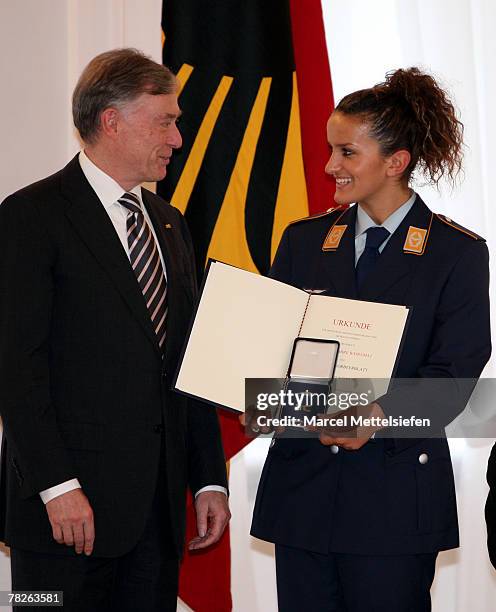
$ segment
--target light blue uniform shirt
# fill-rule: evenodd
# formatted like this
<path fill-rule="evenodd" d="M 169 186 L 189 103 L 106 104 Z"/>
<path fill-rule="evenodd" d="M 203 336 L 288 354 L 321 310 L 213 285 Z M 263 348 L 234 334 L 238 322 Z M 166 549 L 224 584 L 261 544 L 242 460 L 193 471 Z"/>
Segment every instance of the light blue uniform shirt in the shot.
<path fill-rule="evenodd" d="M 358 205 L 355 230 L 355 266 L 364 250 L 366 242 L 366 231 L 371 227 L 383 227 L 388 230 L 390 234 L 380 247 L 378 252 L 382 252 L 392 235 L 399 226 L 410 210 L 414 203 L 417 195 L 413 190 L 410 198 L 385 220 L 382 225 L 377 225 L 362 208 Z"/>

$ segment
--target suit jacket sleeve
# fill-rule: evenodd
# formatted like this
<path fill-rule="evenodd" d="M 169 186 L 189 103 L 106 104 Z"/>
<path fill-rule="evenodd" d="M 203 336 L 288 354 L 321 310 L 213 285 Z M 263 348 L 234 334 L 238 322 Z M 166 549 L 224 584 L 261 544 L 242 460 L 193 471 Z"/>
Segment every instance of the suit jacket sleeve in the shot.
<path fill-rule="evenodd" d="M 189 485 L 193 495 L 200 489 L 209 485 L 218 485 L 227 488 L 227 477 L 225 460 L 216 410 L 213 406 L 195 399 L 188 399 L 187 432 L 188 464 L 188 473 Z M 181 215 L 181 224 L 184 240 L 188 250 L 187 254 L 194 279 L 195 290 L 197 285 L 195 260 L 191 237 L 184 219 Z"/>
<path fill-rule="evenodd" d="M 492 564 L 496 569 L 496 443 L 491 451 L 487 469 L 487 480 L 489 487 L 489 492 L 485 507 L 485 516 L 487 528 L 487 541 L 489 556 Z"/>
<path fill-rule="evenodd" d="M 50 395 L 49 362 L 49 340 L 52 311 L 52 298 L 55 288 L 52 269 L 57 254 L 50 240 L 37 203 L 19 194 L 15 194 L 5 200 L 0 209 L 0 409 L 7 441 L 12 453 L 14 466 L 21 488 L 21 495 L 26 498 L 52 486 L 78 476 L 72 466 L 59 433 Z"/>

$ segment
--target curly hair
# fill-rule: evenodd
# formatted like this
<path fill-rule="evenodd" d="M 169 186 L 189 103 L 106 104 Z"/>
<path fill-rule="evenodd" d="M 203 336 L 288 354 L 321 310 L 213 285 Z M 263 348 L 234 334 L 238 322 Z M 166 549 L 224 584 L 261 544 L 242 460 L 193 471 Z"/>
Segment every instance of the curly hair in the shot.
<path fill-rule="evenodd" d="M 402 178 L 408 182 L 415 168 L 420 170 L 430 184 L 437 185 L 444 175 L 453 185 L 462 167 L 463 149 L 463 125 L 458 118 L 455 108 L 447 94 L 431 75 L 421 72 L 416 66 L 406 69 L 400 69 L 387 73 L 385 81 L 370 88 L 357 91 L 346 96 L 341 100 L 335 110 L 347 115 L 361 116 L 370 125 L 369 134 L 378 141 L 383 155 L 387 156 L 401 149 L 409 150 L 411 160 Z"/>

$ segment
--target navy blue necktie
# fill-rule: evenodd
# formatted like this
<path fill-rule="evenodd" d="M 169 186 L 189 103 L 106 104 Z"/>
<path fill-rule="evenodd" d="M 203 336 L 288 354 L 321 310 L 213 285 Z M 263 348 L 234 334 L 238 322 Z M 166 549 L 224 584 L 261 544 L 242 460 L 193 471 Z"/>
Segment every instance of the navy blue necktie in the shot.
<path fill-rule="evenodd" d="M 367 235 L 365 248 L 357 263 L 355 271 L 356 277 L 357 288 L 360 289 L 365 279 L 375 265 L 380 255 L 379 248 L 391 233 L 386 228 L 382 227 L 371 227 L 366 232 Z"/>

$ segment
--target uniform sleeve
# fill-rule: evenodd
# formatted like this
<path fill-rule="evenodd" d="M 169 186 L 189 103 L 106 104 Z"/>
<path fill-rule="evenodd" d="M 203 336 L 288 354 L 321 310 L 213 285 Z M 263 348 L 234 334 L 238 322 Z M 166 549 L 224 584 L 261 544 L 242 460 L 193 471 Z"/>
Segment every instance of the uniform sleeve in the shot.
<path fill-rule="evenodd" d="M 429 350 L 424 362 L 417 372 L 418 378 L 407 381 L 393 381 L 392 390 L 377 400 L 387 415 L 415 416 L 430 419 L 432 433 L 441 432 L 464 408 L 483 369 L 491 354 L 489 311 L 489 277 L 488 252 L 485 242 L 473 241 L 462 253 L 452 271 L 442 292 L 435 319 Z M 408 445 L 408 440 L 396 440 L 399 446 Z"/>
<path fill-rule="evenodd" d="M 280 242 L 272 265 L 269 273 L 269 277 L 288 284 L 291 284 L 291 256 L 290 239 L 291 225 L 285 229 Z"/>
<path fill-rule="evenodd" d="M 77 477 L 60 436 L 50 395 L 49 358 L 49 342 L 54 290 L 53 268 L 57 250 L 50 243 L 41 218 L 34 203 L 18 195 L 9 197 L 0 207 L 0 409 L 11 462 L 16 472 L 22 496 L 26 498 L 57 484 Z"/>

